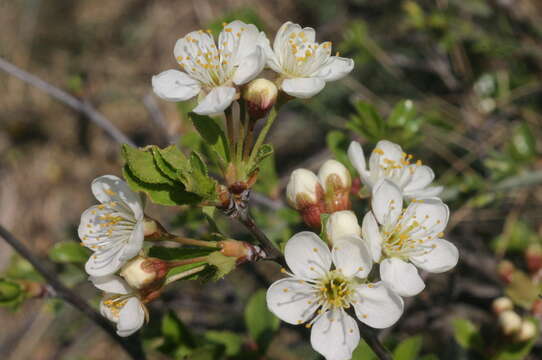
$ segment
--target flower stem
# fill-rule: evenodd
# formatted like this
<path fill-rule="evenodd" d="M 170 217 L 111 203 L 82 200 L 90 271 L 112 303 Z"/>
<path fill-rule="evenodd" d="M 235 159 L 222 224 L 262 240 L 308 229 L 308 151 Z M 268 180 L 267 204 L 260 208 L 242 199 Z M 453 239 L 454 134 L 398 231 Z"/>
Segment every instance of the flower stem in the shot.
<path fill-rule="evenodd" d="M 189 238 L 177 236 L 173 236 L 173 237 L 167 239 L 171 241 L 172 241 L 186 245 L 191 245 L 195 246 L 213 248 L 218 249 L 219 247 L 218 243 L 214 241 L 206 241 Z"/>
<path fill-rule="evenodd" d="M 167 264 L 169 268 L 172 268 L 180 266 L 202 262 L 207 261 L 207 256 L 200 256 L 202 257 L 198 257 L 182 260 L 168 261 Z"/>
<path fill-rule="evenodd" d="M 377 337 L 375 330 L 364 324 L 360 322 L 358 322 L 360 333 L 361 336 L 373 351 L 379 360 L 391 360 L 393 359 L 391 354 L 382 344 Z"/>
<path fill-rule="evenodd" d="M 232 108 L 230 105 L 225 111 L 227 133 L 229 148 L 230 158 L 230 162 L 235 156 L 235 144 L 234 127 L 232 115 Z"/>
<path fill-rule="evenodd" d="M 277 112 L 276 107 L 273 107 L 273 108 L 268 115 L 266 122 L 260 133 L 257 138 L 256 143 L 252 150 L 252 152 L 249 159 L 249 164 L 253 163 L 257 154 L 258 150 L 265 140 L 266 137 L 269 131 L 277 116 Z"/>
<path fill-rule="evenodd" d="M 164 286 L 165 286 L 173 282 L 187 277 L 197 273 L 205 269 L 206 265 L 202 265 L 186 271 L 172 276 L 168 278 L 165 282 Z"/>

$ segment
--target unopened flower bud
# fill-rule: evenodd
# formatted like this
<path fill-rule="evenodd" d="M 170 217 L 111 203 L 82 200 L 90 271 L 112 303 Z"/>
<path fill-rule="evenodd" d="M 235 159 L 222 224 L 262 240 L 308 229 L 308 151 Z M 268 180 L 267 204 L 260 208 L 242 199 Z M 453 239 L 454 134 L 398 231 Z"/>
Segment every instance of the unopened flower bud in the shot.
<path fill-rule="evenodd" d="M 341 211 L 335 212 L 331 214 L 327 221 L 326 226 L 326 231 L 327 239 L 331 245 L 343 236 L 353 235 L 356 236 L 360 236 L 361 232 L 361 228 L 359 225 L 357 218 L 353 212 L 345 210 Z"/>
<path fill-rule="evenodd" d="M 536 336 L 537 330 L 536 326 L 532 321 L 526 320 L 522 322 L 522 323 L 518 333 L 516 335 L 514 339 L 519 342 L 525 342 L 530 340 Z"/>
<path fill-rule="evenodd" d="M 542 246 L 539 244 L 530 244 L 526 250 L 525 255 L 526 264 L 528 269 L 530 273 L 534 274 L 538 272 L 542 267 Z"/>
<path fill-rule="evenodd" d="M 264 78 L 260 78 L 252 81 L 246 86 L 242 97 L 247 101 L 249 117 L 254 121 L 264 117 L 271 108 L 276 103 L 278 90 L 274 83 Z"/>
<path fill-rule="evenodd" d="M 492 304 L 492 309 L 494 313 L 498 314 L 504 311 L 511 310 L 513 310 L 514 305 L 510 298 L 506 297 L 502 297 L 495 299 Z"/>
<path fill-rule="evenodd" d="M 327 160 L 321 167 L 318 174 L 318 177 L 323 187 L 325 194 L 326 211 L 330 213 L 342 210 L 350 210 L 350 191 L 352 184 L 351 176 L 347 168 L 339 162 L 335 160 Z"/>
<path fill-rule="evenodd" d="M 512 262 L 511 262 L 507 260 L 502 260 L 498 265 L 498 274 L 500 278 L 504 283 L 508 284 L 512 281 L 512 276 L 515 270 L 515 267 Z"/>
<path fill-rule="evenodd" d="M 230 257 L 235 257 L 237 260 L 237 265 L 248 261 L 255 261 L 265 257 L 265 254 L 259 246 L 253 245 L 249 243 L 235 240 L 231 239 L 220 241 L 221 253 L 224 255 Z"/>
<path fill-rule="evenodd" d="M 499 316 L 499 322 L 501 329 L 504 334 L 508 336 L 518 332 L 522 325 L 522 320 L 518 314 L 512 310 L 508 310 L 500 313 Z"/>
<path fill-rule="evenodd" d="M 146 258 L 141 256 L 137 256 L 122 267 L 120 274 L 130 286 L 136 289 L 143 289 L 148 287 L 163 279 L 166 275 L 169 269 L 168 264 L 163 260 L 155 258 Z"/>
<path fill-rule="evenodd" d="M 306 224 L 316 229 L 320 229 L 320 215 L 324 212 L 324 208 L 322 200 L 323 196 L 323 189 L 316 175 L 312 172 L 306 169 L 297 169 L 292 172 L 286 189 L 287 199 L 291 206 L 300 212 Z"/>

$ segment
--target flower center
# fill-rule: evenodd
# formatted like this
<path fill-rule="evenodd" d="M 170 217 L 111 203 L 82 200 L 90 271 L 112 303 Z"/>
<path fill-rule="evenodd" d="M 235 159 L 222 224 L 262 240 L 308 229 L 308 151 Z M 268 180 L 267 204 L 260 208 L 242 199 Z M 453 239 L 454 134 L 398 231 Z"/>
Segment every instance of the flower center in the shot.
<path fill-rule="evenodd" d="M 350 279 L 346 278 L 342 273 L 337 270 L 332 270 L 323 278 L 322 278 L 318 284 L 318 289 L 320 300 L 324 308 L 349 308 L 352 301 L 353 292 Z"/>
<path fill-rule="evenodd" d="M 443 236 L 443 232 L 436 235 L 429 235 L 431 227 L 427 223 L 430 219 L 429 214 L 422 219 L 415 219 L 415 214 L 411 218 L 412 221 L 404 221 L 405 213 L 406 209 L 403 209 L 398 222 L 391 230 L 383 229 L 382 234 L 384 240 L 382 250 L 387 257 L 398 257 L 403 259 L 407 259 L 411 256 L 417 256 L 426 254 L 435 248 L 435 244 L 429 243 L 430 241 Z M 435 224 L 440 224 L 440 220 L 437 220 Z M 416 201 L 414 198 L 412 201 Z"/>
<path fill-rule="evenodd" d="M 319 69 L 329 57 L 331 53 L 331 42 L 325 42 L 320 45 L 314 42 L 310 41 L 304 31 L 297 32 L 293 32 L 287 37 L 288 44 L 285 44 L 282 55 L 283 55 L 283 69 L 286 74 L 295 77 L 309 76 Z"/>
<path fill-rule="evenodd" d="M 222 34 L 220 38 L 219 48 L 216 46 L 210 30 L 200 30 L 190 34 L 185 37 L 182 47 L 182 55 L 177 56 L 177 60 L 181 68 L 192 77 L 199 80 L 204 84 L 211 88 L 217 86 L 223 85 L 229 81 L 235 72 L 236 67 L 234 58 L 242 33 L 246 30 L 243 26 L 235 32 L 232 28 L 228 28 L 226 23 Z"/>
<path fill-rule="evenodd" d="M 403 152 L 401 155 L 401 159 L 397 161 L 389 158 L 385 157 L 385 152 L 379 148 L 374 148 L 373 152 L 382 156 L 379 162 L 379 167 L 384 174 L 389 177 L 394 177 L 394 175 L 400 176 L 403 172 L 402 169 L 408 169 L 411 175 L 415 173 L 415 168 L 411 163 L 413 156 L 409 154 Z M 420 167 L 422 164 L 421 160 L 418 160 L 413 164 Z"/>
<path fill-rule="evenodd" d="M 120 312 L 122 309 L 126 304 L 128 300 L 128 299 L 133 295 L 130 294 L 126 295 L 114 295 L 110 297 L 103 301 L 104 306 L 106 307 L 113 316 L 114 317 L 118 319 L 120 315 Z"/>

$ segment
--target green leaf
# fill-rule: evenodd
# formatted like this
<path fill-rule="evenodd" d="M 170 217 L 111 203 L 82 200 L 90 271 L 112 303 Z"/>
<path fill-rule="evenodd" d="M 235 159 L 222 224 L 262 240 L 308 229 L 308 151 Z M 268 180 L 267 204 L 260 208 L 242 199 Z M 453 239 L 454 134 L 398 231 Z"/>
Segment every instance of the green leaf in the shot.
<path fill-rule="evenodd" d="M 536 154 L 536 139 L 533 132 L 526 123 L 522 123 L 514 129 L 513 133 L 508 146 L 508 151 L 514 159 L 522 161 L 526 161 L 535 158 Z"/>
<path fill-rule="evenodd" d="M 219 251 L 215 251 L 209 255 L 207 259 L 208 263 L 216 268 L 216 272 L 213 277 L 213 280 L 218 280 L 222 278 L 236 268 L 236 258 L 232 257 L 228 257 L 224 255 Z"/>
<path fill-rule="evenodd" d="M 214 360 L 221 359 L 224 351 L 224 346 L 221 344 L 209 344 L 196 348 L 190 355 L 190 360 Z"/>
<path fill-rule="evenodd" d="M 177 174 L 177 169 L 185 169 L 189 167 L 188 161 L 184 155 L 174 144 L 166 148 L 161 149 L 156 146 L 151 147 L 155 163 L 159 170 L 167 176 L 173 181 L 180 181 Z"/>
<path fill-rule="evenodd" d="M 349 139 L 345 132 L 336 130 L 328 132 L 326 139 L 327 147 L 330 149 L 337 161 L 341 162 L 344 165 L 352 172 L 353 168 L 348 158 L 347 154 L 347 150 L 350 143 Z"/>
<path fill-rule="evenodd" d="M 12 302 L 18 299 L 22 296 L 24 296 L 24 291 L 20 284 L 11 280 L 5 279 L 0 278 L 0 306 L 11 305 Z"/>
<path fill-rule="evenodd" d="M 367 343 L 363 340 L 360 340 L 359 344 L 353 353 L 352 358 L 351 360 L 377 360 L 378 358 Z"/>
<path fill-rule="evenodd" d="M 145 183 L 152 184 L 173 184 L 175 183 L 161 171 L 155 163 L 154 157 L 151 149 L 152 147 L 147 150 L 141 150 L 130 146 L 126 144 L 122 144 L 122 155 L 127 165 L 134 177 Z"/>
<path fill-rule="evenodd" d="M 383 120 L 372 105 L 360 101 L 355 106 L 357 114 L 351 117 L 350 121 L 347 126 L 356 132 L 369 138 L 373 141 L 377 141 L 386 135 L 384 133 L 385 125 Z"/>
<path fill-rule="evenodd" d="M 190 171 L 182 171 L 178 172 L 180 178 L 186 188 L 186 191 L 194 193 L 207 200 L 216 200 L 216 188 L 217 184 L 215 180 L 209 176 L 207 167 L 200 155 L 196 152 L 193 151 L 189 159 L 190 163 Z"/>
<path fill-rule="evenodd" d="M 466 349 L 471 349 L 481 351 L 483 351 L 484 345 L 483 339 L 478 329 L 469 319 L 455 318 L 452 323 L 454 330 L 454 335 L 455 339 L 459 345 Z"/>
<path fill-rule="evenodd" d="M 188 329 L 177 316 L 173 311 L 168 311 L 162 318 L 161 327 L 161 331 L 165 341 L 168 344 L 178 346 L 183 345 L 189 348 L 193 348 L 196 346 L 196 342 L 193 336 Z"/>
<path fill-rule="evenodd" d="M 220 163 L 219 165 L 223 168 L 229 161 L 230 157 L 228 144 L 224 132 L 214 119 L 208 116 L 201 115 L 191 112 L 189 115 L 196 129 L 218 158 Z"/>
<path fill-rule="evenodd" d="M 248 172 L 249 176 L 254 171 L 260 166 L 261 162 L 272 155 L 274 151 L 272 145 L 268 144 L 262 144 L 257 151 L 253 164 L 250 164 L 249 170 Z"/>
<path fill-rule="evenodd" d="M 225 346 L 225 354 L 228 356 L 234 356 L 240 353 L 243 342 L 242 337 L 232 332 L 228 331 L 207 331 L 205 334 L 205 338 L 209 341 L 214 343 L 221 344 Z"/>
<path fill-rule="evenodd" d="M 394 357 L 393 356 L 394 360 L 414 360 L 418 359 L 418 356 L 421 350 L 423 343 L 423 338 L 420 334 L 416 336 L 410 337 L 402 341 L 395 349 L 393 353 Z"/>
<path fill-rule="evenodd" d="M 396 104 L 396 105 L 389 116 L 387 120 L 387 124 L 392 127 L 404 127 L 412 121 L 413 121 L 416 115 L 416 111 L 413 102 L 410 100 L 403 100 Z"/>
<path fill-rule="evenodd" d="M 91 254 L 90 250 L 84 247 L 79 243 L 71 241 L 62 242 L 56 243 L 53 247 L 49 252 L 49 256 L 52 261 L 59 263 L 79 263 L 81 264 L 86 262 Z"/>
<path fill-rule="evenodd" d="M 508 286 L 505 291 L 506 295 L 511 298 L 514 303 L 526 309 L 531 309 L 533 302 L 538 298 L 539 294 L 539 290 L 536 285 L 531 279 L 528 275 L 516 269 L 512 275 L 510 284 Z"/>
<path fill-rule="evenodd" d="M 126 181 L 132 190 L 145 193 L 154 203 L 162 205 L 171 206 L 187 204 L 198 204 L 202 199 L 198 195 L 187 192 L 182 183 L 177 183 L 173 185 L 163 184 L 156 184 L 146 183 L 140 180 L 134 175 L 129 167 L 126 164 L 123 169 L 123 176 Z"/>
<path fill-rule="evenodd" d="M 267 308 L 266 301 L 266 292 L 263 290 L 259 290 L 250 298 L 245 310 L 245 323 L 251 338 L 259 345 L 261 353 L 264 353 L 271 341 L 276 331 L 278 330 L 280 323 L 279 319 L 272 314 Z"/>
<path fill-rule="evenodd" d="M 210 254 L 215 250 L 211 248 L 189 247 L 166 247 L 154 246 L 149 249 L 148 256 L 170 261 L 173 260 L 184 260 L 199 257 L 206 256 Z"/>

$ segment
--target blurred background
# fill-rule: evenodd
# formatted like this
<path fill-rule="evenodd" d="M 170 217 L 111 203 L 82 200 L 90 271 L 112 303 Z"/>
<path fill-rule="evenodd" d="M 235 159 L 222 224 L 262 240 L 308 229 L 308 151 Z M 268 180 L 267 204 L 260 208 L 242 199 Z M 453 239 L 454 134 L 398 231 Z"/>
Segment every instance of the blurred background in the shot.
<path fill-rule="evenodd" d="M 283 108 L 270 139 L 275 146 L 275 166 L 268 165 L 252 208 L 260 225 L 276 242 L 284 242 L 296 231 L 305 229 L 298 217 L 284 202 L 284 187 L 291 171 L 301 166 L 315 170 L 332 155 L 344 162 L 344 150 L 351 139 L 361 141 L 367 153 L 381 137 L 394 141 L 435 170 L 438 183 L 446 187 L 443 197 L 452 210 L 446 237 L 460 248 L 460 263 L 453 272 L 427 277 L 427 291 L 408 301 L 404 317 L 392 328 L 380 333 L 391 350 L 403 346 L 415 355 L 401 359 L 542 359 L 542 343 L 538 336 L 521 343 L 503 335 L 491 302 L 504 294 L 513 300 L 515 310 L 525 322 L 542 318 L 541 287 L 542 263 L 542 3 L 538 0 L 274 0 L 84 1 L 0 0 L 0 57 L 91 104 L 138 145 L 179 143 L 187 147 L 195 146 L 194 133 L 186 117 L 187 107 L 161 101 L 152 95 L 150 76 L 176 66 L 172 52 L 176 40 L 192 30 L 211 28 L 217 35 L 221 22 L 239 19 L 254 23 L 272 38 L 282 23 L 289 20 L 317 29 L 317 40 L 332 40 L 335 51 L 356 61 L 356 68 L 346 79 L 330 84 L 310 102 L 294 101 Z M 119 145 L 85 116 L 4 72 L 0 72 L 0 223 L 15 234 L 80 294 L 97 306 L 98 294 L 85 279 L 80 258 L 58 256 L 53 249 L 77 242 L 76 230 L 81 212 L 95 202 L 88 187 L 91 180 L 102 174 L 121 175 Z M 245 307 L 250 297 L 279 276 L 275 264 L 244 265 L 219 283 L 200 284 L 184 281 L 151 305 L 151 324 L 142 334 L 150 358 L 217 359 L 224 358 L 319 359 L 309 346 L 308 331 L 283 324 L 279 331 L 273 320 L 266 340 L 256 338 Z M 10 360 L 35 359 L 128 359 L 123 351 L 83 315 L 61 301 L 50 299 L 9 300 L 0 310 L 0 358 Z M 178 233 L 197 237 L 206 232 L 199 210 L 149 207 L 149 213 Z M 37 275 L 0 240 L 0 273 L 11 278 L 38 279 Z M 211 352 L 191 352 L 183 322 L 194 334 L 216 344 Z M 224 220 L 219 224 L 234 238 L 250 239 L 243 231 Z M 355 359 L 374 358 L 362 343 Z"/>

